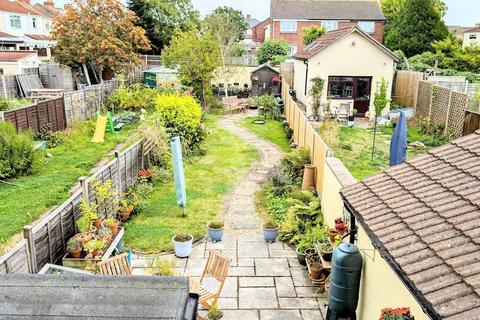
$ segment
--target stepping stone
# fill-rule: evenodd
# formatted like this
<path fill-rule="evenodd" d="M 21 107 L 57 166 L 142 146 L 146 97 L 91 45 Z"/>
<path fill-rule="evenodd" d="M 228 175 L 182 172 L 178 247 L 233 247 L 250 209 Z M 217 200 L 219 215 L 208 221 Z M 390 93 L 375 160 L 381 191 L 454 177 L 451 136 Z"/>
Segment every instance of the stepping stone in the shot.
<path fill-rule="evenodd" d="M 302 320 L 302 318 L 299 311 L 297 310 L 261 310 L 260 313 L 260 320 Z M 320 318 L 316 320 L 320 320 L 322 318 Z"/>
<path fill-rule="evenodd" d="M 239 288 L 239 309 L 277 309 L 278 307 L 276 292 L 274 287 L 270 288 Z"/>

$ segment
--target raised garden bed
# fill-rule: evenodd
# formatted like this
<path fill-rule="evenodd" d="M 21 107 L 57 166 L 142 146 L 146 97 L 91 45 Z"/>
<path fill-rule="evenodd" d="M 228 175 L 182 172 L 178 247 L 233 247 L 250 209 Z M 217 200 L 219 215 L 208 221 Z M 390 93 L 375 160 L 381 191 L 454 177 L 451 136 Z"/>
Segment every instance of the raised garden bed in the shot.
<path fill-rule="evenodd" d="M 73 268 L 66 267 L 52 264 L 46 264 L 39 272 L 38 274 L 90 274 L 92 273 L 86 271 Z"/>

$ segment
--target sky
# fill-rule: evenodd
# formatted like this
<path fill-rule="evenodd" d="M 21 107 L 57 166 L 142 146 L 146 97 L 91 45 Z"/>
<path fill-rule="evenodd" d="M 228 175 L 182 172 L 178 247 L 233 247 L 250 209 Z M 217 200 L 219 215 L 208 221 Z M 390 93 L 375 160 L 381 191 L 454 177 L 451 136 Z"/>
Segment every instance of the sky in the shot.
<path fill-rule="evenodd" d="M 255 18 L 261 21 L 268 17 L 270 0 L 192 0 L 193 5 L 200 11 L 203 16 L 207 14 L 217 7 L 220 6 L 229 6 L 241 10 L 246 14 L 250 13 Z M 449 9 L 445 18 L 447 25 L 475 26 L 475 24 L 480 22 L 480 0 L 444 0 Z M 70 0 L 54 0 L 58 7 L 59 6 L 63 5 Z M 34 0 L 34 2 L 42 2 L 42 0 Z"/>

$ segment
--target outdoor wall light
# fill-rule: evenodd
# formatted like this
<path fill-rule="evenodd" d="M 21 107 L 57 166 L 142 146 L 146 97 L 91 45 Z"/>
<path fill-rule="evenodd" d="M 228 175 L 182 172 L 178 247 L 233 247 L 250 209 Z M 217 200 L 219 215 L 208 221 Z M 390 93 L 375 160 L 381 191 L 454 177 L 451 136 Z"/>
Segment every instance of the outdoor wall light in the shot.
<path fill-rule="evenodd" d="M 356 45 L 355 41 L 352 41 L 352 46 L 355 46 Z"/>

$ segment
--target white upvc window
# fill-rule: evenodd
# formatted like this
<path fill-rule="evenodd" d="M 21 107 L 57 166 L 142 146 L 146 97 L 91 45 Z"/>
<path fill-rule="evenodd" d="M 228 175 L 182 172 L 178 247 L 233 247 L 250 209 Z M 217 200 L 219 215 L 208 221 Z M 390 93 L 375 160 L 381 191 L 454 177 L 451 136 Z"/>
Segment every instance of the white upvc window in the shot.
<path fill-rule="evenodd" d="M 48 32 L 50 32 L 50 23 L 51 22 L 47 21 L 45 23 L 45 30 Z"/>
<path fill-rule="evenodd" d="M 367 33 L 374 33 L 375 31 L 375 22 L 373 21 L 359 21 L 358 24 L 359 28 L 363 31 Z"/>
<path fill-rule="evenodd" d="M 297 51 L 297 46 L 295 46 L 291 45 L 293 46 L 288 46 L 288 56 L 290 57 L 294 55 Z"/>
<path fill-rule="evenodd" d="M 10 24 L 11 28 L 21 29 L 21 17 L 18 15 L 10 15 Z"/>
<path fill-rule="evenodd" d="M 321 22 L 321 26 L 327 31 L 333 31 L 338 29 L 338 21 L 334 20 L 325 20 Z"/>
<path fill-rule="evenodd" d="M 37 18 L 33 17 L 32 18 L 32 25 L 34 29 L 37 29 L 38 25 L 38 23 Z"/>
<path fill-rule="evenodd" d="M 469 37 L 470 40 L 476 40 L 477 39 L 477 35 L 475 34 L 471 34 Z"/>
<path fill-rule="evenodd" d="M 282 20 L 284 21 L 280 21 L 280 32 L 283 33 L 296 33 L 297 31 L 297 23 L 296 21 L 286 20 Z"/>

